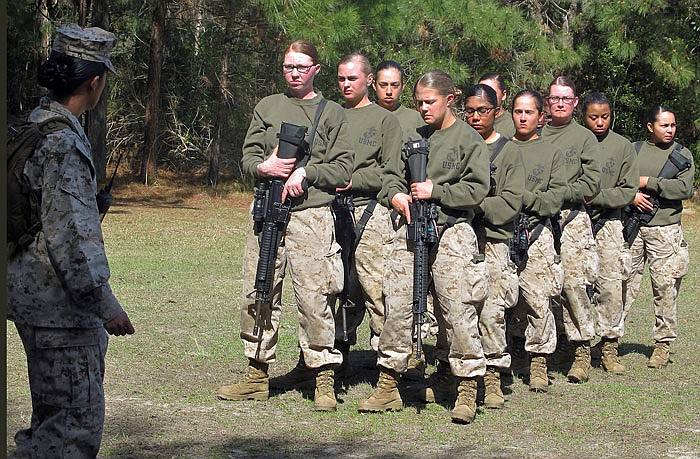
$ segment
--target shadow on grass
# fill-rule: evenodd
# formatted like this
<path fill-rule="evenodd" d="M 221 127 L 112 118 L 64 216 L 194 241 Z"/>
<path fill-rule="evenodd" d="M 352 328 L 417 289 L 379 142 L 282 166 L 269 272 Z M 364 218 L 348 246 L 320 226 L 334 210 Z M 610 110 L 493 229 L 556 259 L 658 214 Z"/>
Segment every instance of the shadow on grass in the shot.
<path fill-rule="evenodd" d="M 637 343 L 626 343 L 624 342 L 619 344 L 618 353 L 621 356 L 634 353 L 640 354 L 649 357 L 653 354 L 654 346 L 652 345 Z"/>

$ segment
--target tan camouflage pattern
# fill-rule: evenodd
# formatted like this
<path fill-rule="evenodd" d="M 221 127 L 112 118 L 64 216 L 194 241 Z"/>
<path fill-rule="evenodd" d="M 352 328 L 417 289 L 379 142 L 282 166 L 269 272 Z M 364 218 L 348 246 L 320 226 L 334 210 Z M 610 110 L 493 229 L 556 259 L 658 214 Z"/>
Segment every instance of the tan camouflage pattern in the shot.
<path fill-rule="evenodd" d="M 381 333 L 385 319 L 385 309 L 382 288 L 386 262 L 390 244 L 394 237 L 394 233 L 389 210 L 385 207 L 378 204 L 375 209 L 364 230 L 355 252 L 355 265 L 359 282 L 364 294 L 364 305 L 369 316 L 370 336 L 370 344 L 375 351 L 378 349 L 379 337 Z M 356 222 L 359 222 L 367 205 L 356 206 L 354 211 Z M 339 326 L 342 332 L 341 325 L 336 317 L 336 330 Z M 355 321 L 357 327 L 361 322 Z"/>
<path fill-rule="evenodd" d="M 485 375 L 486 365 L 478 329 L 477 305 L 485 300 L 488 294 L 488 273 L 484 262 L 474 263 L 473 255 L 478 253 L 476 237 L 469 223 L 458 223 L 444 232 L 436 252 L 430 258 L 430 269 L 433 281 L 433 292 L 436 316 L 444 318 L 447 332 L 445 338 L 449 344 L 447 357 L 453 374 L 460 377 L 472 377 Z M 385 286 L 386 321 L 379 341 L 378 364 L 401 373 L 405 372 L 410 355 L 413 330 L 412 297 L 413 267 L 412 243 L 406 240 L 405 219 L 402 223 L 391 246 Z"/>
<path fill-rule="evenodd" d="M 64 116 L 74 125 L 76 132 L 68 128 L 48 135 L 25 165 L 24 171 L 34 192 L 41 196 L 41 213 L 42 229 L 28 247 L 7 260 L 8 319 L 14 322 L 52 328 L 97 328 L 124 311 L 109 287 L 110 272 L 105 252 L 99 214 L 95 197 L 97 186 L 90 145 L 79 122 L 71 112 L 57 102 L 44 98 L 39 106 L 29 116 L 30 121 L 37 122 L 58 116 Z"/>
<path fill-rule="evenodd" d="M 508 242 L 495 241 L 486 241 L 484 250 L 485 262 L 489 275 L 489 296 L 477 309 L 479 316 L 479 327 L 482 345 L 486 359 L 487 365 L 500 368 L 509 368 L 512 359 L 507 351 L 506 335 L 505 310 L 516 305 L 518 297 L 519 286 L 516 266 L 510 259 L 510 254 Z"/>
<path fill-rule="evenodd" d="M 586 292 L 586 285 L 592 285 L 596 280 L 598 269 L 598 255 L 589 217 L 586 212 L 581 211 L 562 229 L 561 248 L 561 257 L 564 270 L 564 284 L 560 301 L 562 308 L 563 328 L 569 341 L 587 341 L 595 338 L 595 325 L 592 306 Z M 571 210 L 561 210 L 560 225 L 566 220 Z"/>
<path fill-rule="evenodd" d="M 642 226 L 630 249 L 632 264 L 632 270 L 629 278 L 625 285 L 625 319 L 637 297 L 640 287 L 645 265 L 648 261 L 654 304 L 654 312 L 656 319 L 653 329 L 652 336 L 655 342 L 673 342 L 677 336 L 677 300 L 682 278 L 687 274 L 689 265 L 689 255 L 687 243 L 684 241 L 681 223 L 672 225 L 648 227 Z"/>
<path fill-rule="evenodd" d="M 27 355 L 29 382 L 32 400 L 32 415 L 30 428 L 18 431 L 15 437 L 17 457 L 94 459 L 99 451 L 103 430 L 105 407 L 103 383 L 108 338 L 106 332 L 102 327 L 93 329 L 50 329 L 21 324 L 15 324 Z"/>
<path fill-rule="evenodd" d="M 597 335 L 603 338 L 616 339 L 624 337 L 624 319 L 623 282 L 629 276 L 631 261 L 629 249 L 622 235 L 622 222 L 616 218 L 605 222 L 604 226 L 599 230 L 595 237 L 599 260 L 599 268 L 598 277 L 595 286 L 594 302 L 596 306 L 597 324 Z"/>
<path fill-rule="evenodd" d="M 275 277 L 272 288 L 272 306 L 261 308 L 261 338 L 259 342 L 253 335 L 255 319 L 255 299 L 248 296 L 254 289 L 259 250 L 257 237 L 253 234 L 252 225 L 247 234 L 243 263 L 243 285 L 241 309 L 241 337 L 244 343 L 245 356 L 263 363 L 275 362 L 280 318 L 282 310 L 281 296 L 284 273 L 288 269 L 296 299 L 299 322 L 298 339 L 307 367 L 314 368 L 342 362 L 342 354 L 334 348 L 335 334 L 335 325 L 332 306 L 336 296 L 343 288 L 343 270 L 339 244 L 335 241 L 333 217 L 330 207 L 325 206 L 292 212 L 277 254 Z"/>
<path fill-rule="evenodd" d="M 112 49 L 116 41 L 115 35 L 98 27 L 83 28 L 76 24 L 65 24 L 57 28 L 52 50 L 69 56 L 84 60 L 104 63 L 107 68 L 113 73 L 117 73 L 109 58 Z"/>
<path fill-rule="evenodd" d="M 564 275 L 562 263 L 557 259 L 552 232 L 546 226 L 535 241 L 531 243 L 525 263 L 520 269 L 519 276 L 520 295 L 517 303 L 515 312 L 516 318 L 515 322 L 524 327 L 525 350 L 531 353 L 544 354 L 552 354 L 556 348 L 557 338 L 555 319 L 550 304 L 550 299 L 561 291 Z M 513 333 L 516 337 L 524 331 L 516 328 Z"/>

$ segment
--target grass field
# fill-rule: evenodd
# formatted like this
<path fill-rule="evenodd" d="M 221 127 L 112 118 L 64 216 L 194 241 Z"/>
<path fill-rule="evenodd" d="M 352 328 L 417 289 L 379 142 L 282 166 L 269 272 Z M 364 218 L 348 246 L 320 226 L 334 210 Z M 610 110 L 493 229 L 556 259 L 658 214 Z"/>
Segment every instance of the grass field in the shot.
<path fill-rule="evenodd" d="M 692 205 L 684 214 L 684 228 L 691 251 L 691 269 L 683 284 L 678 307 L 679 337 L 672 347 L 672 364 L 664 370 L 649 370 L 645 363 L 652 350 L 651 330 L 654 319 L 648 278 L 632 311 L 620 349 L 628 373 L 616 377 L 594 367 L 589 384 L 570 385 L 562 373 L 552 373 L 553 384 L 547 394 L 532 394 L 520 379 L 513 379 L 505 388 L 507 404 L 504 410 L 481 410 L 472 425 L 452 425 L 449 410 L 439 405 L 423 405 L 412 399 L 410 387 L 404 387 L 406 407 L 402 412 L 371 415 L 357 413 L 357 402 L 370 394 L 378 372 L 363 366 L 371 358 L 365 322 L 358 346 L 351 351 L 352 377 L 336 385 L 340 406 L 335 413 L 314 413 L 312 395 L 294 390 L 273 392 L 269 402 L 224 402 L 216 399 L 217 387 L 240 379 L 246 366 L 239 334 L 238 300 L 241 286 L 241 261 L 250 195 L 231 192 L 205 192 L 195 187 L 142 189 L 134 186 L 121 188 L 103 226 L 112 275 L 112 286 L 137 328 L 136 335 L 111 339 L 106 374 L 107 412 L 101 457 L 128 458 L 450 458 L 454 457 L 525 458 L 700 458 L 700 299 L 699 271 L 700 221 Z M 14 326 L 7 323 L 7 399 L 8 453 L 14 449 L 13 432 L 28 425 L 31 411 L 24 354 Z M 277 363 L 271 366 L 271 376 L 283 375 L 296 364 L 296 312 L 289 306 L 283 315 Z M 290 305 L 291 295 L 287 288 L 284 304 Z"/>

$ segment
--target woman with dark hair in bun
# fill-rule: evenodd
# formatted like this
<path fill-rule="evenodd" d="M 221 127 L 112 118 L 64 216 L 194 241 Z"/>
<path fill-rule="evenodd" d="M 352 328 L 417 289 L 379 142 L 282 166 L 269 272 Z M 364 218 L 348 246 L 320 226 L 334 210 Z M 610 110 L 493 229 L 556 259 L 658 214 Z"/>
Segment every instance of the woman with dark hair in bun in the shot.
<path fill-rule="evenodd" d="M 38 232 L 26 233 L 17 241 L 8 243 L 8 319 L 14 322 L 26 351 L 33 410 L 30 427 L 15 434 L 16 457 L 53 457 L 94 458 L 99 451 L 104 421 L 104 359 L 107 347 L 107 333 L 115 335 L 134 334 L 134 327 L 112 292 L 109 283 L 110 273 L 105 253 L 96 196 L 96 177 L 90 144 L 78 119 L 86 111 L 94 108 L 104 90 L 108 71 L 115 71 L 108 57 L 115 40 L 114 35 L 99 28 L 83 28 L 72 24 L 59 27 L 49 59 L 39 69 L 39 83 L 51 92 L 29 116 L 29 122 L 40 123 L 55 118 L 63 127 L 46 135 L 24 165 L 23 175 L 30 188 L 33 215 L 39 226 Z"/>
<path fill-rule="evenodd" d="M 638 294 L 645 265 L 648 261 L 654 302 L 655 324 L 653 330 L 654 350 L 647 364 L 651 368 L 663 368 L 669 363 L 670 345 L 677 338 L 677 299 L 682 278 L 688 273 L 689 258 L 688 247 L 683 238 L 681 223 L 683 200 L 692 197 L 695 171 L 692 153 L 676 141 L 676 118 L 673 110 L 665 106 L 656 106 L 648 113 L 647 126 L 650 136 L 648 140 L 634 144 L 638 154 L 639 176 L 639 188 L 632 205 L 648 217 L 641 225 L 636 236 L 629 237 L 632 268 L 630 277 L 624 285 L 625 303 L 624 314 L 627 315 Z M 668 174 L 663 170 L 671 170 Z"/>

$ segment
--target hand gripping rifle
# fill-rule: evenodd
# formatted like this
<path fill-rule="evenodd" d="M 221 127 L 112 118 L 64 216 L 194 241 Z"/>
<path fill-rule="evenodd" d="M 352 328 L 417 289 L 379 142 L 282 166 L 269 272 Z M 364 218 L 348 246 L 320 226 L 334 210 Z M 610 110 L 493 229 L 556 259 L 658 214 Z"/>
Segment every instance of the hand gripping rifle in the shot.
<path fill-rule="evenodd" d="M 429 270 L 428 265 L 430 253 L 433 246 L 438 241 L 437 220 L 437 210 L 435 204 L 422 200 L 413 200 L 410 206 L 411 221 L 407 229 L 407 239 L 414 242 L 413 302 L 412 306 L 417 332 L 417 346 L 416 359 L 420 361 L 421 355 L 422 342 L 421 331 L 427 309 L 427 299 L 429 283 Z M 412 183 L 426 182 L 426 171 L 429 148 L 428 140 L 423 138 L 417 141 L 410 141 L 405 144 L 408 165 Z"/>
<path fill-rule="evenodd" d="M 341 255 L 344 271 L 344 286 L 342 291 L 338 297 L 342 320 L 343 338 L 344 343 L 348 341 L 347 310 L 356 306 L 349 297 L 349 293 L 354 262 L 354 255 L 357 244 L 357 239 L 355 233 L 356 223 L 354 213 L 353 196 L 351 192 L 337 192 L 334 200 L 331 204 L 332 209 L 335 216 L 335 231 L 336 239 L 341 248 Z"/>
<path fill-rule="evenodd" d="M 263 305 L 269 307 L 271 300 L 271 292 L 275 271 L 275 264 L 281 237 L 290 215 L 291 200 L 288 196 L 283 203 L 281 198 L 284 187 L 285 180 L 280 178 L 273 178 L 259 183 L 255 192 L 253 210 L 254 231 L 259 240 L 259 255 L 255 278 L 254 291 L 247 295 L 250 299 L 255 293 L 255 322 L 253 332 L 254 338 L 261 339 L 261 310 Z M 305 138 L 307 127 L 294 125 L 289 123 L 282 123 L 279 135 L 278 157 L 284 159 L 297 158 L 297 168 L 301 159 L 306 155 L 308 147 Z"/>
<path fill-rule="evenodd" d="M 624 223 L 623 230 L 623 237 L 630 247 L 638 232 L 641 225 L 647 223 L 652 220 L 658 210 L 660 202 L 659 196 L 646 191 L 649 195 L 648 199 L 654 208 L 648 212 L 641 211 L 635 206 L 631 204 L 625 207 L 623 213 L 623 219 Z M 687 170 L 691 167 L 691 162 L 680 153 L 682 146 L 678 143 L 669 156 L 658 176 L 660 178 L 671 179 L 676 177 Z"/>

